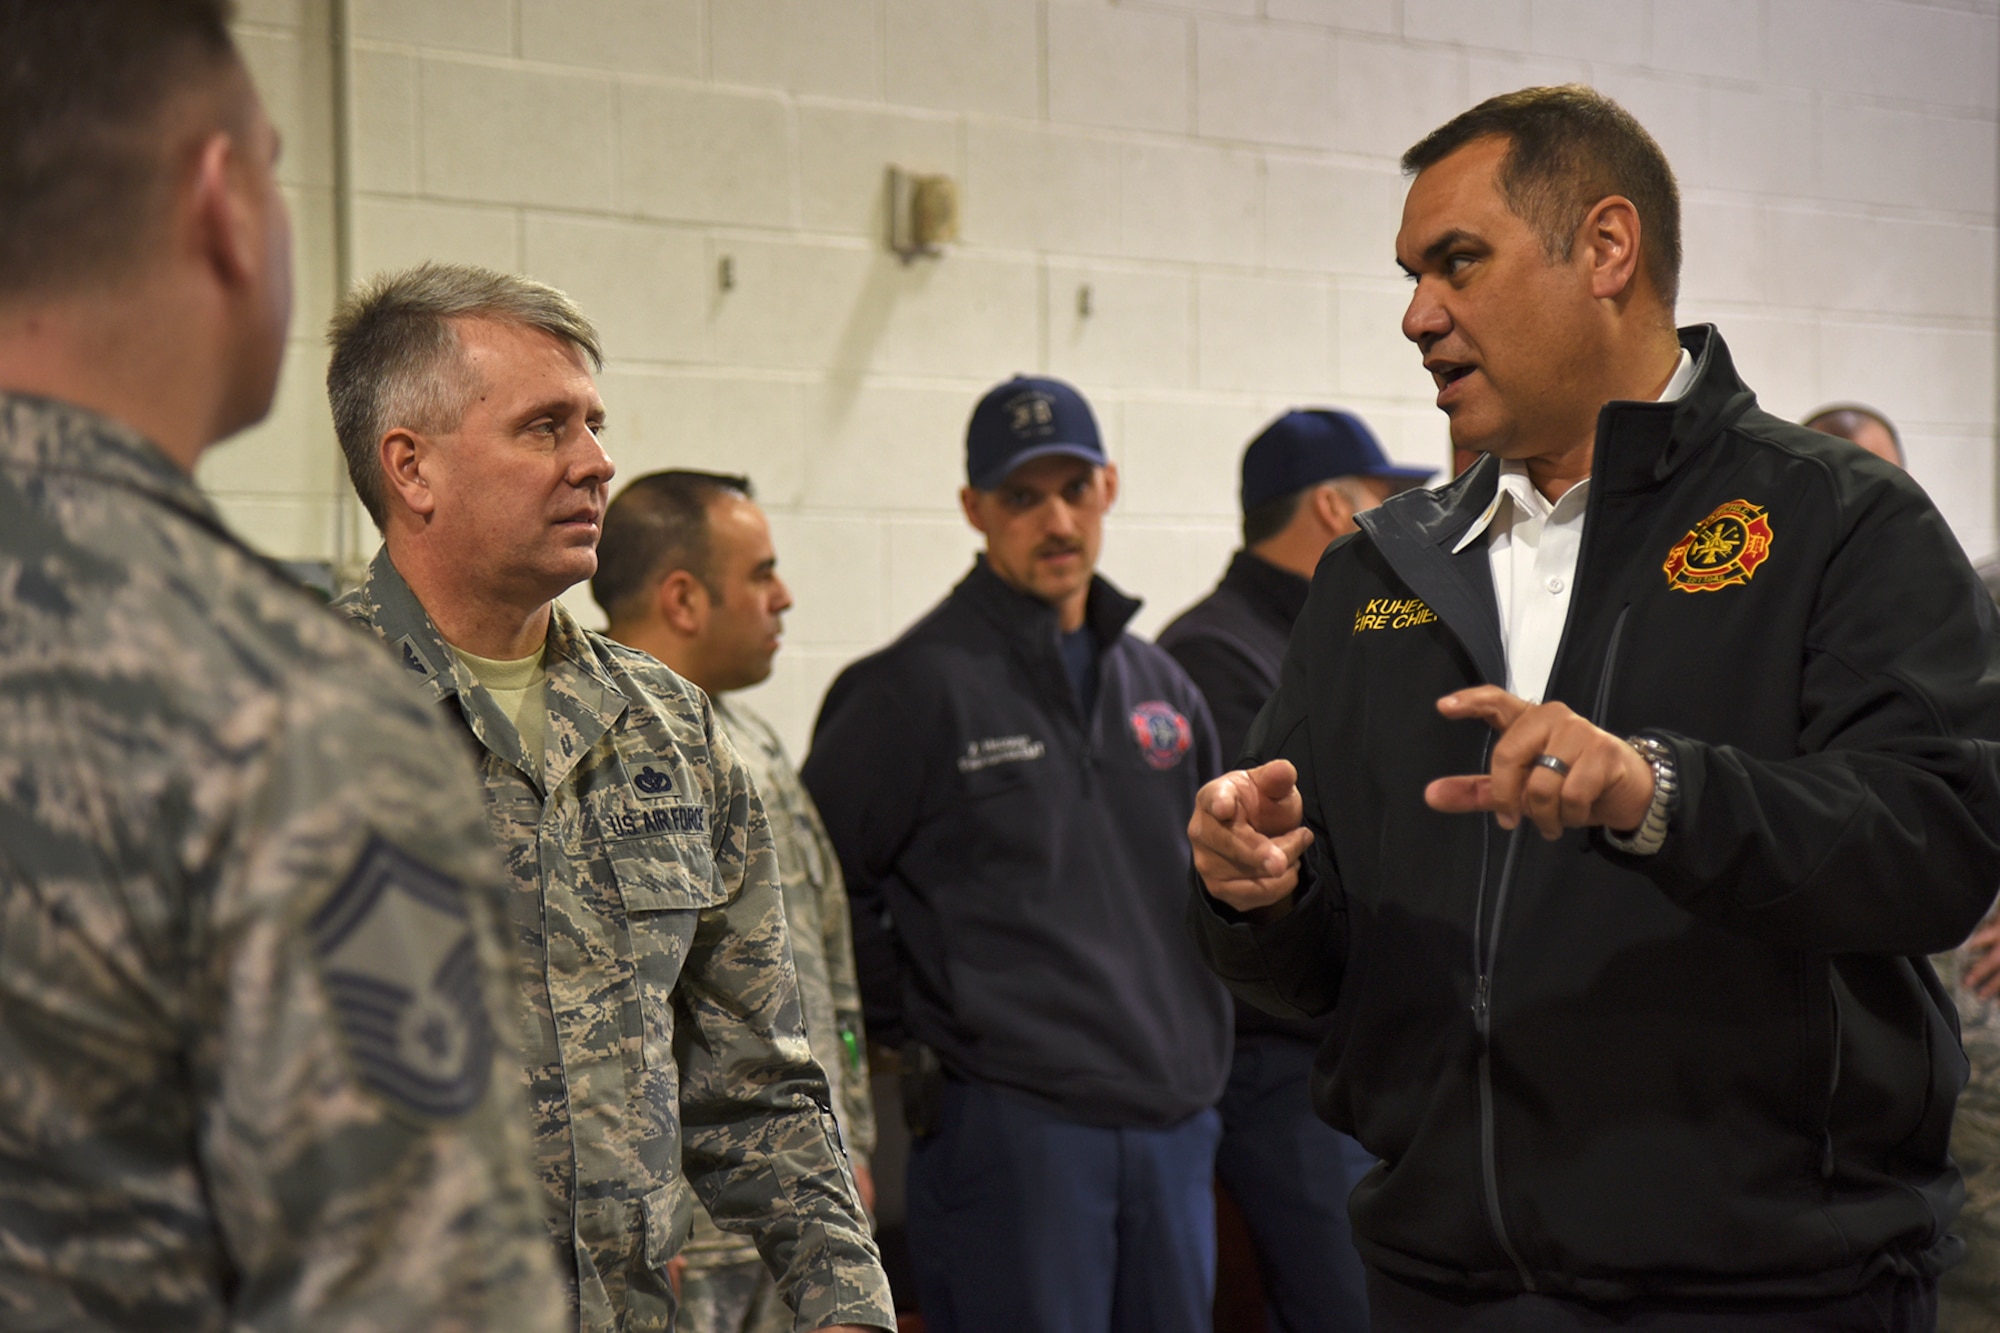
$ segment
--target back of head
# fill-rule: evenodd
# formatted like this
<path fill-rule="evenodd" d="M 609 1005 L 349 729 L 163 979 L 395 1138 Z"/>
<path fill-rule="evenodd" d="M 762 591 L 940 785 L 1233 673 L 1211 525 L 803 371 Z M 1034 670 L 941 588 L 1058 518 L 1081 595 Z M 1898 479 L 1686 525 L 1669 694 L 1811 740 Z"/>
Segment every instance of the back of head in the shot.
<path fill-rule="evenodd" d="M 642 475 L 623 489 L 607 508 L 598 548 L 598 568 L 591 581 L 592 595 L 614 624 L 638 617 L 657 582 L 676 570 L 687 570 L 718 600 L 721 596 L 714 571 L 708 519 L 709 507 L 720 497 L 754 498 L 754 490 L 748 477 L 691 470 L 668 470 Z"/>
<path fill-rule="evenodd" d="M 58 296 L 115 283 L 139 269 L 160 243 L 177 170 L 171 106 L 176 97 L 242 68 L 228 28 L 231 0 L 0 0 L 0 219 L 0 304 Z"/>
<path fill-rule="evenodd" d="M 583 351 L 599 370 L 603 356 L 595 327 L 562 292 L 539 282 L 474 266 L 427 263 L 402 272 L 379 276 L 348 295 L 335 313 L 327 336 L 332 349 L 327 378 L 332 415 L 352 484 L 378 528 L 385 525 L 384 482 L 377 450 L 383 435 L 397 426 L 433 434 L 455 429 L 479 389 L 461 356 L 456 321 L 486 319 L 540 330 Z"/>
<path fill-rule="evenodd" d="M 1860 403 L 1838 403 L 1820 408 L 1803 419 L 1801 424 L 1810 429 L 1854 443 L 1899 466 L 1905 465 L 1899 433 L 1891 421 L 1881 412 Z"/>
<path fill-rule="evenodd" d="M 1417 174 L 1475 141 L 1498 136 L 1511 144 L 1500 172 L 1500 187 L 1510 209 L 1537 233 L 1550 262 L 1569 259 L 1582 220 L 1600 200 L 1615 195 L 1630 199 L 1639 216 L 1646 274 L 1668 312 L 1675 304 L 1682 253 L 1678 188 L 1671 168 L 1656 142 L 1632 116 L 1611 99 L 1581 84 L 1523 89 L 1488 99 L 1428 134 L 1402 157 L 1404 172 Z"/>

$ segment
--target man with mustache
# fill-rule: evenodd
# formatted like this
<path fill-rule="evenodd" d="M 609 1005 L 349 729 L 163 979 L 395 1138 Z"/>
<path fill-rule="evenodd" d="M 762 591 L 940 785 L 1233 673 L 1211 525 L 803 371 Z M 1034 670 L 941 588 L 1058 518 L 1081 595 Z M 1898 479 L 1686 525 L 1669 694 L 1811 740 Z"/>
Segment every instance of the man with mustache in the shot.
<path fill-rule="evenodd" d="M 834 1127 L 826 1081 L 806 1044 L 767 816 L 702 693 L 651 658 L 584 629 L 553 599 L 592 574 L 613 464 L 599 442 L 606 415 L 591 374 L 601 361 L 596 331 L 565 295 L 538 283 L 467 266 L 428 265 L 377 279 L 345 300 L 333 320 L 328 388 L 351 482 L 385 537 L 364 584 L 336 605 L 374 630 L 459 729 L 481 771 L 489 826 L 509 865 L 526 1087 L 547 1216 L 582 1330 L 665 1333 L 674 1319 L 668 1264 L 688 1233 L 696 1200 L 725 1226 L 754 1234 L 800 1329 L 894 1328 L 887 1287 Z"/>
<path fill-rule="evenodd" d="M 922 1312 L 932 1333 L 1035 1330 L 1192 1333 L 1209 1327 L 1215 1259 L 1211 1176 L 1230 1038 L 1226 996 L 1203 969 L 1181 922 L 1187 858 L 1179 832 L 1201 779 L 1219 764 L 1210 715 L 1190 679 L 1165 653 L 1124 630 L 1139 605 L 1093 572 L 1119 482 L 1084 398 L 1060 380 L 1018 377 L 990 390 L 970 417 L 962 508 L 986 549 L 954 592 L 892 645 L 842 672 L 825 700 L 804 774 L 839 852 L 849 888 L 867 1026 L 880 1042 L 903 1045 L 906 1111 L 916 1138 L 909 1169 L 908 1221 Z"/>
<path fill-rule="evenodd" d="M 1381 1159 L 1350 1200 L 1376 1331 L 1645 1328 L 1656 1333 L 1932 1327 L 1962 1190 L 1946 1144 L 1965 1069 L 1949 1000 L 1922 955 L 1955 946 L 1981 919 L 2000 874 L 2000 624 L 1951 531 L 1917 485 L 1889 463 L 1759 410 L 1715 327 L 1675 328 L 1680 206 L 1671 168 L 1646 130 L 1601 93 L 1571 85 L 1496 96 L 1434 131 L 1404 155 L 1411 181 L 1394 250 L 1413 288 L 1402 328 L 1433 374 L 1454 444 L 1487 455 L 1448 486 L 1391 498 L 1319 564 L 1275 693 L 1247 743 L 1249 768 L 1210 784 L 1191 827 L 1203 887 L 1189 907 L 1213 963 L 1240 996 L 1282 1012 L 1336 1016 L 1313 1075 L 1316 1107 Z"/>

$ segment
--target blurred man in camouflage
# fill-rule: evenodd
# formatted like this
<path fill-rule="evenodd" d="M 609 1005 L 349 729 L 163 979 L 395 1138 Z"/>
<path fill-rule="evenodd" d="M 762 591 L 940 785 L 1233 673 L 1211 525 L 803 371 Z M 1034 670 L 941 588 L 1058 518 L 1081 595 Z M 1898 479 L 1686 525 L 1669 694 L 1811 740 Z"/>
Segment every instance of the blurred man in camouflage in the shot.
<path fill-rule="evenodd" d="M 771 822 L 809 1043 L 834 1092 L 832 1104 L 863 1200 L 872 1209 L 873 1185 L 866 1162 L 876 1137 L 847 901 L 836 852 L 774 729 L 744 704 L 724 697 L 768 679 L 792 597 L 779 573 L 770 529 L 746 477 L 668 470 L 643 476 L 624 488 L 607 510 L 592 592 L 609 617 L 609 637 L 652 655 L 710 695 L 718 719 L 749 769 Z M 792 1321 L 755 1249 L 699 1215 L 683 1259 L 681 1333 L 786 1333 Z"/>
<path fill-rule="evenodd" d="M 504 882 L 453 738 L 383 658 L 228 533 L 189 475 L 203 451 L 267 413 L 290 315 L 289 226 L 273 175 L 278 141 L 229 36 L 224 0 L 0 0 L 0 1029 L 0 1327 L 21 1330 L 547 1330 L 559 1328 L 562 1302 L 538 1219 L 521 1102 L 506 1044 Z"/>
<path fill-rule="evenodd" d="M 596 331 L 564 295 L 539 284 L 474 268 L 429 265 L 379 279 L 344 302 L 333 323 L 329 394 L 352 482 L 386 539 L 363 587 L 338 604 L 374 629 L 466 733 L 482 770 L 490 826 L 511 867 L 526 1066 L 537 1160 L 560 1257 L 586 1330 L 668 1330 L 674 1305 L 666 1267 L 687 1235 L 695 1204 L 688 1181 L 722 1225 L 754 1234 L 800 1329 L 894 1325 L 887 1287 L 836 1133 L 826 1081 L 805 1042 L 768 821 L 743 765 L 701 693 L 650 658 L 583 629 L 553 598 L 592 574 L 613 464 L 598 442 L 605 414 L 590 371 L 601 362 Z"/>

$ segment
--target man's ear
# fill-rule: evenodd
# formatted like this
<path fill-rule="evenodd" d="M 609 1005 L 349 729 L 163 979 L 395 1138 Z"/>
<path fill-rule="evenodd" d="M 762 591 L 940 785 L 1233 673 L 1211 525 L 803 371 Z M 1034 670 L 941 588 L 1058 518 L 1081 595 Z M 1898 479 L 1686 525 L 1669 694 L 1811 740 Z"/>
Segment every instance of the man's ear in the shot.
<path fill-rule="evenodd" d="M 231 135 L 217 131 L 202 141 L 196 159 L 188 198 L 194 240 L 200 254 L 224 286 L 237 289 L 252 279 L 256 252 L 254 211 L 241 193 L 244 169 L 239 146 Z"/>
<path fill-rule="evenodd" d="M 1328 483 L 1322 483 L 1314 487 L 1309 497 L 1309 502 L 1317 520 L 1328 533 L 1334 536 L 1343 535 L 1353 527 L 1354 508 L 1348 497 L 1337 487 Z"/>
<path fill-rule="evenodd" d="M 1639 268 L 1641 226 L 1635 205 L 1624 196 L 1614 195 L 1601 200 L 1587 215 L 1577 234 L 1577 258 L 1588 266 L 1592 296 L 1601 299 L 1630 295 Z"/>
<path fill-rule="evenodd" d="M 661 579 L 654 589 L 654 609 L 662 623 L 682 637 L 691 638 L 699 636 L 706 628 L 713 606 L 706 586 L 687 569 L 675 569 Z"/>
<path fill-rule="evenodd" d="M 1105 507 L 1107 511 L 1115 505 L 1119 492 L 1119 472 L 1115 462 L 1107 461 L 1103 466 L 1105 485 Z"/>
<path fill-rule="evenodd" d="M 960 488 L 959 497 L 963 513 L 971 527 L 983 535 L 987 534 L 987 527 L 977 505 L 980 493 L 970 486 Z"/>
<path fill-rule="evenodd" d="M 378 457 L 386 490 L 399 497 L 404 507 L 424 518 L 430 517 L 436 508 L 436 499 L 425 472 L 435 448 L 430 440 L 406 428 L 396 427 L 385 433 L 378 444 Z"/>

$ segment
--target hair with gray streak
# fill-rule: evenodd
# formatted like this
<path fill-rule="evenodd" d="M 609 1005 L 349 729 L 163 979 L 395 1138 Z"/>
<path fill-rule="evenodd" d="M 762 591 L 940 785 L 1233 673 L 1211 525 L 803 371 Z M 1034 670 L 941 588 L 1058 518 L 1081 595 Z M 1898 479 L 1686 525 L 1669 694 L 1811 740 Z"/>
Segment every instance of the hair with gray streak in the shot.
<path fill-rule="evenodd" d="M 455 429 L 479 389 L 462 355 L 456 321 L 480 318 L 537 329 L 582 350 L 598 370 L 604 361 L 596 329 L 564 292 L 532 280 L 470 265 L 424 263 L 412 269 L 378 276 L 349 294 L 333 317 L 327 337 L 332 350 L 326 381 L 335 427 L 354 489 L 378 528 L 385 524 L 384 482 L 377 449 L 383 436 L 397 426 L 431 434 Z"/>

